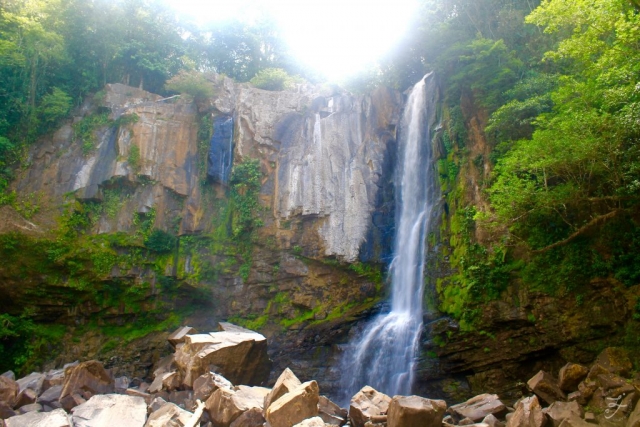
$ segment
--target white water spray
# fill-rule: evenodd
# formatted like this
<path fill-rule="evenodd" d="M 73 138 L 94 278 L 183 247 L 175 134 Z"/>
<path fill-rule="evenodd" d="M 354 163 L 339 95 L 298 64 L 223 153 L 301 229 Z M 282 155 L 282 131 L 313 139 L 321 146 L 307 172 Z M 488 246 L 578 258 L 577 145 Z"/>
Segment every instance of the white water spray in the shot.
<path fill-rule="evenodd" d="M 390 312 L 376 317 L 365 329 L 358 341 L 351 343 L 342 360 L 343 383 L 341 388 L 343 393 L 342 400 L 346 403 L 362 386 L 369 385 L 390 396 L 410 394 L 413 381 L 415 357 L 422 327 L 422 314 L 426 236 L 432 214 L 437 203 L 438 193 L 433 171 L 431 135 L 435 114 L 437 91 L 434 74 L 429 74 L 412 88 L 406 104 L 400 130 L 398 164 L 396 176 L 396 233 L 394 247 L 394 258 L 390 268 L 392 292 Z"/>

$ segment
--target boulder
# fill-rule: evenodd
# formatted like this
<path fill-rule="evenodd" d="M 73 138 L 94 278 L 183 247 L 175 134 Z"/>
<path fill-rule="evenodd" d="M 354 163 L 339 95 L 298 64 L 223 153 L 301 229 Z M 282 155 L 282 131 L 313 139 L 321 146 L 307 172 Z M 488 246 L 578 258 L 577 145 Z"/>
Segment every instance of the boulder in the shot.
<path fill-rule="evenodd" d="M 238 386 L 237 390 L 233 390 L 225 388 L 220 388 L 213 393 L 206 402 L 205 405 L 211 419 L 216 427 L 227 427 L 243 413 L 252 408 L 259 408 L 262 412 L 263 406 L 264 398 L 270 389 L 259 387 Z"/>
<path fill-rule="evenodd" d="M 15 411 L 7 403 L 0 401 L 0 419 L 6 419 L 12 417 L 16 415 Z"/>
<path fill-rule="evenodd" d="M 626 425 L 626 427 L 640 427 L 640 404 L 638 404 L 630 415 L 628 421 Z"/>
<path fill-rule="evenodd" d="M 160 377 L 166 373 L 176 371 L 177 367 L 174 354 L 171 354 L 161 359 L 154 365 L 153 378 L 156 379 Z"/>
<path fill-rule="evenodd" d="M 459 418 L 463 418 L 467 417 L 476 422 L 480 421 L 490 414 L 499 415 L 506 413 L 506 407 L 499 399 L 498 395 L 492 394 L 483 394 L 474 397 L 462 403 L 450 407 L 448 412 L 454 414 Z"/>
<path fill-rule="evenodd" d="M 67 413 L 62 409 L 57 409 L 48 413 L 40 412 L 31 412 L 21 415 L 15 416 L 5 420 L 6 427 L 74 427 Z"/>
<path fill-rule="evenodd" d="M 285 394 L 291 391 L 301 385 L 301 382 L 289 368 L 286 368 L 280 375 L 277 380 L 270 393 L 265 397 L 264 404 L 264 410 L 268 409 L 271 403 L 274 402 Z"/>
<path fill-rule="evenodd" d="M 175 390 L 168 394 L 168 401 L 173 403 L 185 409 L 190 410 L 195 406 L 195 402 L 193 399 L 193 391 L 189 390 Z"/>
<path fill-rule="evenodd" d="M 433 400 L 416 396 L 394 396 L 389 404 L 387 426 L 390 427 L 441 427 L 443 417 L 447 407 L 446 402 L 442 400 Z"/>
<path fill-rule="evenodd" d="M 596 382 L 592 380 L 586 379 L 578 385 L 578 390 L 580 394 L 580 400 L 576 399 L 580 404 L 585 405 L 591 398 L 598 387 Z"/>
<path fill-rule="evenodd" d="M 19 408 L 23 406 L 28 405 L 35 403 L 38 397 L 35 391 L 29 388 L 25 388 L 19 393 L 13 408 Z"/>
<path fill-rule="evenodd" d="M 15 381 L 16 377 L 15 378 L 15 374 L 13 371 L 9 370 L 1 374 L 0 375 L 1 376 L 12 380 Z"/>
<path fill-rule="evenodd" d="M 65 409 L 69 410 L 77 404 L 77 399 L 71 397 L 74 393 L 81 396 L 86 392 L 85 396 L 91 396 L 99 394 L 113 393 L 115 388 L 114 380 L 112 376 L 106 371 L 101 363 L 95 360 L 91 360 L 65 369 L 65 381 L 61 393 L 60 402 Z"/>
<path fill-rule="evenodd" d="M 267 381 L 272 366 L 267 354 L 267 341 L 263 335 L 253 332 L 242 332 L 222 331 L 209 334 L 186 335 L 184 344 L 176 352 L 176 362 L 183 377 L 183 383 L 187 388 L 192 388 L 194 380 L 209 371 L 213 371 L 222 375 L 234 384 L 259 385 Z"/>
<path fill-rule="evenodd" d="M 116 394 L 107 394 L 105 395 L 96 395 L 92 397 L 86 402 L 72 409 L 72 419 L 75 427 L 105 427 L 109 426 L 128 427 L 144 427 L 147 416 L 147 406 L 142 398 Z"/>
<path fill-rule="evenodd" d="M 573 416 L 563 420 L 560 426 L 565 427 L 593 427 L 593 425 L 582 419 L 579 417 Z"/>
<path fill-rule="evenodd" d="M 170 344 L 176 349 L 177 345 L 184 342 L 186 335 L 195 334 L 199 333 L 193 327 L 187 326 L 182 326 L 171 334 L 167 339 Z"/>
<path fill-rule="evenodd" d="M 482 424 L 486 424 L 490 427 L 505 427 L 505 423 L 504 423 L 496 418 L 493 414 L 489 414 L 482 420 Z"/>
<path fill-rule="evenodd" d="M 19 385 L 16 381 L 4 376 L 0 376 L 0 402 L 3 402 L 7 404 L 7 406 L 12 407 L 15 405 L 20 390 Z"/>
<path fill-rule="evenodd" d="M 566 401 L 566 396 L 563 391 L 559 388 L 557 380 L 550 374 L 542 370 L 529 380 L 527 384 L 531 391 L 547 403 L 550 404 L 556 401 Z"/>
<path fill-rule="evenodd" d="M 508 418 L 506 427 L 543 427 L 547 421 L 546 416 L 543 412 L 537 397 L 535 396 L 531 396 L 520 400 L 515 406 L 515 412 Z"/>
<path fill-rule="evenodd" d="M 319 389 L 317 381 L 310 381 L 302 384 L 296 388 L 285 394 L 271 404 L 265 411 L 265 417 L 268 423 L 273 427 L 291 427 L 308 418 L 314 417 L 318 415 Z"/>
<path fill-rule="evenodd" d="M 147 427 L 183 427 L 191 418 L 193 414 L 183 409 L 172 403 L 166 403 L 157 410 L 151 413 L 144 426 Z"/>
<path fill-rule="evenodd" d="M 559 372 L 559 382 L 558 384 L 561 390 L 565 392 L 572 392 L 577 390 L 578 384 L 585 379 L 588 374 L 589 370 L 585 366 L 578 364 L 572 363 L 568 363 L 562 367 Z"/>
<path fill-rule="evenodd" d="M 62 386 L 64 383 L 64 369 L 60 369 L 56 370 L 51 370 L 46 373 L 43 383 L 43 390 L 47 390 L 54 386 Z"/>
<path fill-rule="evenodd" d="M 209 372 L 199 377 L 194 381 L 193 386 L 194 396 L 192 397 L 196 400 L 206 401 L 210 397 L 213 392 L 219 388 L 225 388 L 232 389 L 232 384 L 227 379 L 220 375 Z"/>
<path fill-rule="evenodd" d="M 377 391 L 369 386 L 365 386 L 351 399 L 349 411 L 349 417 L 353 427 L 364 427 L 365 423 L 370 420 L 372 416 L 382 415 L 387 413 L 391 397 Z"/>
<path fill-rule="evenodd" d="M 252 408 L 244 412 L 230 424 L 230 427 L 262 427 L 265 422 L 262 408 Z"/>
<path fill-rule="evenodd" d="M 123 394 L 129 387 L 131 382 L 129 378 L 125 376 L 120 376 L 122 377 L 115 378 L 114 383 L 115 392 L 118 393 Z"/>
<path fill-rule="evenodd" d="M 167 403 L 166 400 L 161 397 L 156 397 L 149 403 L 148 404 L 148 411 L 150 412 L 154 412 L 158 410 L 164 406 Z"/>
<path fill-rule="evenodd" d="M 170 392 L 176 390 L 181 387 L 182 380 L 180 376 L 177 372 L 171 372 L 163 375 L 162 378 L 162 389 Z"/>
<path fill-rule="evenodd" d="M 342 408 L 324 396 L 319 396 L 318 409 L 320 418 L 327 424 L 338 426 L 343 426 L 346 422 L 348 417 L 348 413 L 346 409 Z"/>
<path fill-rule="evenodd" d="M 42 373 L 33 372 L 27 376 L 17 380 L 19 387 L 21 392 L 26 389 L 30 389 L 34 391 L 38 396 L 42 391 L 44 382 L 46 375 Z"/>
<path fill-rule="evenodd" d="M 124 394 L 129 396 L 140 397 L 144 399 L 148 406 L 150 404 L 153 399 L 153 397 L 151 394 L 143 392 L 137 389 L 134 389 L 130 388 L 126 390 L 125 390 Z"/>
<path fill-rule="evenodd" d="M 32 403 L 20 407 L 18 410 L 19 415 L 20 414 L 25 414 L 31 412 L 41 412 L 43 411 L 43 407 L 41 404 L 37 403 Z"/>
<path fill-rule="evenodd" d="M 595 363 L 602 366 L 610 372 L 625 377 L 627 377 L 630 373 L 633 367 L 626 350 L 616 347 L 610 347 L 603 350 L 598 356 Z"/>
<path fill-rule="evenodd" d="M 320 417 L 313 417 L 304 420 L 294 426 L 295 427 L 325 427 L 326 425 L 322 418 Z"/>
<path fill-rule="evenodd" d="M 564 420 L 568 418 L 573 417 L 583 418 L 584 414 L 583 408 L 575 401 L 571 402 L 558 402 L 560 401 L 552 403 L 548 408 L 543 409 L 543 411 L 547 416 L 551 422 L 554 427 L 558 427 Z"/>
<path fill-rule="evenodd" d="M 469 418 L 462 418 L 458 423 L 459 426 L 470 426 L 475 424 L 473 420 Z"/>

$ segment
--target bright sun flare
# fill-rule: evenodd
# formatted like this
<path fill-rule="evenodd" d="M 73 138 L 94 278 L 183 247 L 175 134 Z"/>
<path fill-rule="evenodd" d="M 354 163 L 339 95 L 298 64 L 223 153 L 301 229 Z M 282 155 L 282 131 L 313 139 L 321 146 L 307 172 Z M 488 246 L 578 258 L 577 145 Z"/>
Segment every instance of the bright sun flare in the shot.
<path fill-rule="evenodd" d="M 411 19 L 417 10 L 417 0 L 223 0 L 168 0 L 174 8 L 197 19 L 201 23 L 231 18 L 236 18 L 249 21 L 263 14 L 270 14 L 278 23 L 284 37 L 297 59 L 307 66 L 324 75 L 330 80 L 339 81 L 366 70 L 397 43 L 408 27 Z"/>

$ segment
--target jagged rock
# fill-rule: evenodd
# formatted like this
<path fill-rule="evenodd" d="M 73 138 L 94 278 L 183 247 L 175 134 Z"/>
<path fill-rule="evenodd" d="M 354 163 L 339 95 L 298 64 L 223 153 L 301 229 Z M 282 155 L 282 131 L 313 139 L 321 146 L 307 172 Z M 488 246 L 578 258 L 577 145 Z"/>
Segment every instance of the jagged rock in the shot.
<path fill-rule="evenodd" d="M 183 346 L 176 351 L 176 362 L 183 376 L 183 384 L 191 389 L 196 378 L 210 371 L 210 367 L 214 366 L 216 372 L 222 375 L 234 384 L 258 385 L 264 383 L 268 378 L 271 366 L 267 353 L 267 341 L 263 335 L 253 332 L 242 332 L 223 331 L 207 334 L 187 335 Z"/>
<path fill-rule="evenodd" d="M 320 417 L 313 417 L 304 420 L 294 425 L 293 427 L 325 427 L 326 425 L 322 418 Z"/>
<path fill-rule="evenodd" d="M 148 406 L 153 399 L 153 397 L 151 394 L 143 392 L 137 389 L 134 389 L 130 388 L 126 390 L 125 390 L 124 394 L 129 396 L 140 397 L 144 399 Z"/>
<path fill-rule="evenodd" d="M 144 426 L 147 416 L 147 407 L 143 398 L 116 394 L 108 394 L 104 395 L 96 395 L 92 397 L 86 402 L 72 409 L 72 421 L 76 427 L 104 427 L 108 426 L 129 427 L 140 427 Z"/>
<path fill-rule="evenodd" d="M 584 406 L 589 401 L 598 387 L 596 382 L 588 379 L 583 380 L 578 386 L 578 390 L 580 394 L 580 399 L 576 401 Z"/>
<path fill-rule="evenodd" d="M 473 420 L 469 418 L 462 418 L 458 423 L 459 426 L 470 426 L 475 424 Z"/>
<path fill-rule="evenodd" d="M 13 408 L 19 408 L 23 406 L 28 405 L 35 403 L 38 397 L 35 391 L 29 388 L 25 388 L 19 393 Z"/>
<path fill-rule="evenodd" d="M 0 419 L 6 419 L 12 417 L 16 415 L 15 411 L 7 403 L 0 401 Z"/>
<path fill-rule="evenodd" d="M 265 418 L 272 427 L 290 427 L 300 422 L 305 419 L 314 417 L 318 415 L 319 389 L 318 385 L 316 381 L 310 381 L 302 384 L 296 388 L 285 394 L 271 404 L 265 411 Z"/>
<path fill-rule="evenodd" d="M 552 404 L 547 408 L 543 409 L 543 411 L 547 416 L 552 423 L 553 427 L 557 427 L 561 424 L 563 420 L 573 416 L 580 418 L 584 417 L 584 411 L 582 407 L 576 402 L 561 402 L 557 401 Z"/>
<path fill-rule="evenodd" d="M 455 414 L 461 418 L 467 417 L 476 422 L 481 420 L 490 414 L 502 414 L 506 412 L 506 406 L 502 403 L 497 395 L 493 394 L 484 394 L 473 397 L 465 402 L 450 407 L 448 412 Z"/>
<path fill-rule="evenodd" d="M 490 427 L 505 427 L 505 423 L 502 422 L 496 418 L 493 414 L 489 414 L 482 420 L 482 424 L 486 424 Z"/>
<path fill-rule="evenodd" d="M 289 368 L 286 368 L 280 375 L 277 380 L 271 391 L 265 398 L 264 402 L 264 406 L 265 410 L 269 408 L 270 404 L 278 399 L 285 394 L 291 391 L 301 385 L 301 382 Z"/>
<path fill-rule="evenodd" d="M 417 396 L 394 396 L 388 407 L 388 416 L 387 427 L 440 427 L 445 412 L 447 408 L 446 402 L 442 400 L 433 400 L 424 398 Z"/>
<path fill-rule="evenodd" d="M 114 383 L 115 392 L 118 393 L 123 394 L 129 387 L 131 382 L 129 378 L 125 376 L 120 376 L 122 377 L 115 378 Z"/>
<path fill-rule="evenodd" d="M 616 347 L 610 347 L 603 350 L 596 359 L 596 363 L 602 366 L 610 372 L 625 377 L 627 377 L 630 373 L 633 367 L 626 350 Z"/>
<path fill-rule="evenodd" d="M 17 380 L 19 387 L 21 392 L 26 389 L 30 389 L 34 391 L 38 396 L 42 391 L 44 382 L 46 375 L 42 373 L 33 372 L 27 376 Z"/>
<path fill-rule="evenodd" d="M 593 425 L 578 417 L 573 416 L 568 418 L 564 419 L 560 425 L 562 427 L 593 427 Z"/>
<path fill-rule="evenodd" d="M 630 384 L 623 378 L 617 375 L 613 374 L 600 374 L 595 379 L 596 384 L 600 387 L 605 391 L 607 395 L 614 394 L 616 395 L 612 397 L 616 397 L 621 394 L 625 394 L 632 393 L 636 390 L 634 386 Z"/>
<path fill-rule="evenodd" d="M 230 424 L 230 427 L 262 427 L 265 422 L 262 408 L 252 408 L 244 412 Z"/>
<path fill-rule="evenodd" d="M 65 370 L 65 380 L 60 398 L 60 402 L 65 409 L 69 410 L 78 404 L 78 400 L 71 395 L 77 394 L 81 396 L 83 392 L 88 392 L 92 395 L 108 393 L 112 393 L 115 387 L 114 380 L 108 372 L 104 368 L 102 364 L 96 360 L 92 360 L 70 367 Z"/>
<path fill-rule="evenodd" d="M 181 376 L 176 372 L 170 372 L 172 373 L 167 373 L 162 376 L 162 388 L 167 391 L 171 392 L 180 388 L 182 381 Z"/>
<path fill-rule="evenodd" d="M 153 377 L 155 381 L 158 377 L 162 377 L 165 373 L 173 372 L 177 369 L 177 365 L 175 363 L 175 357 L 174 353 L 164 357 L 157 362 L 154 366 Z"/>
<path fill-rule="evenodd" d="M 38 412 L 30 412 L 23 415 L 15 416 L 5 420 L 6 427 L 74 427 L 67 413 L 62 409 L 57 409 L 48 413 Z M 77 425 L 75 427 L 83 427 Z"/>
<path fill-rule="evenodd" d="M 9 370 L 1 374 L 0 375 L 1 376 L 5 378 L 7 378 L 11 380 L 15 381 L 16 377 L 15 378 L 15 374 L 13 371 Z"/>
<path fill-rule="evenodd" d="M 164 376 L 169 374 L 167 373 L 162 373 L 158 375 L 157 375 L 147 389 L 148 393 L 156 393 L 160 392 L 163 388 L 163 384 Z"/>
<path fill-rule="evenodd" d="M 146 427 L 182 427 L 189 421 L 193 414 L 183 409 L 172 403 L 165 403 L 162 407 L 150 414 L 149 417 L 144 425 Z"/>
<path fill-rule="evenodd" d="M 175 348 L 179 344 L 184 342 L 186 335 L 192 334 L 196 334 L 198 333 L 195 328 L 188 326 L 182 326 L 171 334 L 167 339 L 171 345 Z"/>
<path fill-rule="evenodd" d="M 158 410 L 162 407 L 167 403 L 166 400 L 161 397 L 156 397 L 148 404 L 148 408 L 149 412 L 154 412 Z"/>
<path fill-rule="evenodd" d="M 566 396 L 559 387 L 556 379 L 550 374 L 541 370 L 533 377 L 528 381 L 527 385 L 536 395 L 549 404 L 550 404 L 556 401 L 566 401 Z"/>
<path fill-rule="evenodd" d="M 543 412 L 539 402 L 537 396 L 530 396 L 532 397 L 523 398 L 516 404 L 515 411 L 508 419 L 506 427 L 544 427 L 547 421 L 546 416 Z"/>
<path fill-rule="evenodd" d="M 591 367 L 589 371 L 589 373 L 586 380 L 584 381 L 595 381 L 596 378 L 600 375 L 605 375 L 611 373 L 611 371 L 610 371 L 602 365 L 598 363 L 594 363 Z"/>
<path fill-rule="evenodd" d="M 193 398 L 197 400 L 206 401 L 210 397 L 213 392 L 219 388 L 225 388 L 232 389 L 232 384 L 227 379 L 220 375 L 209 372 L 199 377 L 194 381 L 193 386 L 194 394 Z"/>
<path fill-rule="evenodd" d="M 193 391 L 189 390 L 175 390 L 168 394 L 168 401 L 173 403 L 185 409 L 190 410 L 195 406 L 195 402 L 193 399 Z"/>
<path fill-rule="evenodd" d="M 55 370 L 51 370 L 46 373 L 45 378 L 43 382 L 43 390 L 47 390 L 52 387 L 57 386 L 62 386 L 64 383 L 64 369 L 59 369 Z"/>
<path fill-rule="evenodd" d="M 43 411 L 43 407 L 41 404 L 37 403 L 33 403 L 25 405 L 19 407 L 18 412 L 21 414 L 23 414 L 31 412 L 41 412 Z"/>
<path fill-rule="evenodd" d="M 589 423 L 597 423 L 597 420 L 595 414 L 592 412 L 586 412 L 583 419 Z"/>
<path fill-rule="evenodd" d="M 347 420 L 348 416 L 348 411 L 333 402 L 324 396 L 319 396 L 319 401 L 318 405 L 319 415 L 321 419 L 325 422 L 323 423 L 337 426 L 341 426 L 345 424 Z"/>
<path fill-rule="evenodd" d="M 244 412 L 252 408 L 256 408 L 263 409 L 264 398 L 270 389 L 259 387 L 238 386 L 237 390 L 233 390 L 225 388 L 221 388 L 215 391 L 205 403 L 208 412 L 211 419 L 217 427 L 227 427 Z"/>
<path fill-rule="evenodd" d="M 587 401 L 584 397 L 582 393 L 583 392 L 577 391 L 570 393 L 567 396 L 567 401 L 572 402 L 570 401 L 575 401 L 579 403 L 581 405 L 586 405 Z"/>
<path fill-rule="evenodd" d="M 351 399 L 349 411 L 349 417 L 353 427 L 364 427 L 364 424 L 373 416 L 387 413 L 391 397 L 377 391 L 369 386 L 365 386 Z"/>
<path fill-rule="evenodd" d="M 13 407 L 17 400 L 20 389 L 19 384 L 15 381 L 9 378 L 4 376 L 0 376 L 0 402 L 5 402 L 8 406 Z"/>
<path fill-rule="evenodd" d="M 640 405 L 639 403 L 631 413 L 627 422 L 626 427 L 640 427 Z"/>
<path fill-rule="evenodd" d="M 566 392 L 571 392 L 577 390 L 578 384 L 585 379 L 589 372 L 588 368 L 582 365 L 573 363 L 568 363 L 562 367 L 559 372 L 559 385 L 560 389 Z"/>

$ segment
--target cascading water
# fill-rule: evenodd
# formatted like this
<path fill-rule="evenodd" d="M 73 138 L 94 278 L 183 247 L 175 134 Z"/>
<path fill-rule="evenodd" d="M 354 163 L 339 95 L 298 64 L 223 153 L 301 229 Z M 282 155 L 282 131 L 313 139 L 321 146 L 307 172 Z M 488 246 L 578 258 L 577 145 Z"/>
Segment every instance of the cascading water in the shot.
<path fill-rule="evenodd" d="M 396 172 L 396 233 L 394 247 L 394 258 L 390 267 L 392 292 L 390 313 L 380 315 L 368 324 L 357 341 L 349 345 L 342 358 L 343 385 L 341 401 L 345 403 L 364 385 L 369 385 L 388 395 L 409 394 L 412 388 L 415 357 L 422 327 L 422 312 L 424 276 L 425 242 L 430 220 L 437 204 L 438 194 L 432 160 L 431 128 L 434 124 L 437 93 L 434 74 L 430 73 L 413 87 L 407 100 L 400 127 L 398 166 Z"/>

